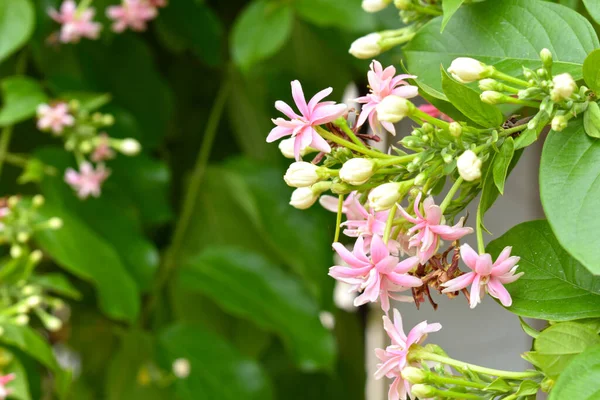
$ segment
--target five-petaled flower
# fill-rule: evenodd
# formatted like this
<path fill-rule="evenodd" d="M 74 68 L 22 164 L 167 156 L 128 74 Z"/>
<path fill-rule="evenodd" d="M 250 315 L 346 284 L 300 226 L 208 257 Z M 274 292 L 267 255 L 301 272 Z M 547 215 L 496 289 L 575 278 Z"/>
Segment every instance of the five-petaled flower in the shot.
<path fill-rule="evenodd" d="M 516 256 L 510 256 L 512 247 L 505 247 L 498 257 L 493 263 L 491 255 L 486 253 L 479 255 L 467 244 L 463 244 L 460 250 L 462 259 L 465 263 L 472 271 L 442 284 L 445 288 L 442 293 L 454 292 L 465 288 L 471 284 L 470 297 L 470 307 L 474 308 L 481 302 L 481 298 L 485 293 L 485 288 L 492 297 L 498 298 L 505 307 L 510 307 L 512 304 L 512 299 L 509 293 L 503 285 L 516 281 L 524 272 L 515 273 L 518 267 L 517 264 L 520 258 Z"/>
<path fill-rule="evenodd" d="M 391 95 L 406 98 L 412 98 L 418 96 L 418 87 L 410 85 L 403 79 L 416 78 L 415 76 L 404 74 L 395 76 L 396 70 L 392 65 L 384 69 L 378 61 L 374 60 L 371 64 L 371 69 L 368 73 L 368 79 L 370 87 L 370 93 L 365 96 L 355 99 L 359 103 L 364 104 L 357 122 L 357 126 L 362 126 L 368 120 L 370 126 L 374 133 L 379 133 L 381 126 L 391 133 L 395 135 L 395 129 L 393 124 L 389 122 L 378 121 L 376 107 L 385 98 Z"/>
<path fill-rule="evenodd" d="M 115 153 L 110 145 L 110 140 L 109 136 L 105 133 L 98 134 L 97 142 L 96 146 L 91 156 L 92 161 L 97 162 L 108 160 L 114 158 Z"/>
<path fill-rule="evenodd" d="M 414 217 L 409 214 L 401 207 L 398 207 L 403 217 L 410 222 L 414 224 L 407 232 L 411 237 L 409 245 L 417 248 L 417 256 L 422 264 L 426 263 L 435 253 L 439 247 L 440 239 L 451 241 L 457 240 L 468 234 L 472 233 L 473 229 L 469 227 L 463 227 L 464 218 L 461 218 L 457 224 L 453 226 L 445 225 L 443 221 L 443 213 L 439 206 L 435 205 L 432 197 L 430 196 L 425 199 L 423 203 L 423 214 L 419 211 L 419 206 L 422 193 L 419 193 L 414 203 Z"/>
<path fill-rule="evenodd" d="M 427 321 L 423 321 L 410 330 L 408 336 L 404 333 L 401 316 L 397 309 L 393 309 L 394 320 L 393 323 L 387 316 L 383 316 L 384 328 L 391 340 L 391 345 L 385 349 L 376 349 L 375 351 L 377 356 L 382 362 L 378 365 L 378 369 L 375 374 L 375 379 L 380 379 L 385 376 L 394 380 L 391 385 L 388 394 L 388 400 L 404 400 L 410 392 L 410 383 L 402 378 L 401 373 L 404 368 L 411 365 L 408 360 L 409 351 L 411 346 L 416 344 L 419 345 L 425 341 L 428 333 L 439 331 L 442 327 L 440 323 L 427 324 Z"/>
<path fill-rule="evenodd" d="M 70 168 L 65 171 L 65 180 L 77 193 L 80 198 L 84 199 L 90 196 L 99 197 L 101 193 L 101 186 L 110 174 L 110 170 L 105 169 L 104 165 L 100 164 L 94 169 L 93 165 L 88 162 L 83 162 L 80 166 L 80 171 L 78 172 Z"/>
<path fill-rule="evenodd" d="M 59 11 L 52 8 L 48 8 L 48 14 L 52 19 L 61 24 L 61 28 L 59 36 L 59 40 L 64 43 L 75 43 L 79 42 L 81 38 L 97 39 L 102 28 L 101 24 L 93 21 L 95 14 L 95 10 L 92 6 L 83 9 L 79 9 L 74 0 L 65 0 L 61 5 Z"/>
<path fill-rule="evenodd" d="M 372 235 L 369 257 L 366 255 L 363 236 L 358 238 L 351 253 L 340 243 L 334 243 L 333 248 L 348 266 L 334 266 L 330 268 L 329 275 L 338 280 L 352 285 L 351 291 L 362 292 L 354 301 L 355 306 L 359 306 L 369 302 L 375 302 L 380 299 L 382 309 L 387 313 L 390 307 L 389 298 L 400 301 L 413 301 L 412 297 L 394 294 L 423 284 L 422 280 L 407 273 L 419 264 L 418 258 L 411 257 L 401 261 L 395 256 L 390 255 L 390 251 L 379 235 Z"/>
<path fill-rule="evenodd" d="M 156 7 L 153 2 L 146 0 L 122 0 L 122 4 L 117 6 L 112 6 L 108 7 L 106 13 L 109 18 L 113 20 L 112 30 L 118 33 L 122 32 L 128 28 L 134 31 L 144 31 L 147 26 L 147 22 L 153 20 L 158 14 Z"/>
<path fill-rule="evenodd" d="M 51 106 L 47 104 L 40 104 L 37 108 L 37 119 L 38 117 L 37 127 L 43 131 L 52 131 L 54 134 L 59 135 L 63 132 L 64 128 L 69 126 L 73 126 L 75 122 L 75 118 L 70 113 L 66 103 L 60 102 Z"/>
<path fill-rule="evenodd" d="M 323 152 L 329 153 L 331 148 L 327 141 L 320 136 L 315 129 L 316 126 L 332 122 L 346 113 L 347 106 L 343 104 L 337 104 L 331 101 L 319 102 L 332 93 L 333 88 L 328 88 L 318 92 L 307 104 L 300 82 L 296 80 L 291 83 L 293 99 L 301 115 L 296 114 L 290 106 L 282 101 L 277 101 L 275 104 L 276 109 L 286 115 L 290 120 L 279 118 L 273 120 L 276 127 L 272 129 L 267 138 L 267 142 L 272 142 L 283 137 L 291 135 L 295 139 L 294 146 L 294 153 L 296 160 L 300 160 L 300 154 L 302 150 L 310 146 Z"/>

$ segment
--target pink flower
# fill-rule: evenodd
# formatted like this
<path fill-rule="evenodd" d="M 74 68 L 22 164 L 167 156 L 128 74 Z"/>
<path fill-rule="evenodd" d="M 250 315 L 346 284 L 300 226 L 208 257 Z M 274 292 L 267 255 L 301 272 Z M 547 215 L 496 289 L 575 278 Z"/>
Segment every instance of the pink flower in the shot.
<path fill-rule="evenodd" d="M 75 121 L 74 117 L 70 114 L 66 103 L 61 102 L 51 106 L 47 104 L 42 104 L 37 107 L 37 115 L 38 119 L 37 126 L 39 129 L 44 131 L 49 130 L 58 135 L 62 133 L 65 127 L 74 125 Z"/>
<path fill-rule="evenodd" d="M 109 136 L 105 133 L 103 133 L 98 136 L 98 141 L 95 149 L 91 156 L 92 161 L 99 162 L 114 158 L 115 154 L 110 145 Z"/>
<path fill-rule="evenodd" d="M 348 266 L 334 266 L 330 268 L 329 275 L 338 280 L 352 285 L 352 292 L 363 292 L 354 301 L 354 306 L 359 306 L 369 302 L 375 302 L 380 299 L 382 308 L 386 313 L 390 310 L 389 298 L 401 301 L 412 301 L 412 297 L 406 296 L 400 296 L 392 293 L 408 290 L 413 287 L 417 287 L 423 284 L 419 278 L 410 275 L 407 273 L 419 264 L 418 258 L 412 257 L 401 262 L 397 257 L 391 256 L 388 248 L 379 235 L 373 235 L 370 247 L 370 255 L 366 256 L 363 236 L 359 237 L 354 246 L 353 252 L 348 251 L 341 243 L 334 243 L 333 248 Z"/>
<path fill-rule="evenodd" d="M 361 218 L 362 214 L 359 207 L 362 207 L 359 202 L 357 196 L 357 192 L 351 192 L 346 198 L 343 203 L 342 210 L 348 220 L 355 220 Z M 322 207 L 329 211 L 337 213 L 338 209 L 338 197 L 326 195 L 320 196 L 319 202 Z"/>
<path fill-rule="evenodd" d="M 465 263 L 472 271 L 449 281 L 441 285 L 447 288 L 442 291 L 445 293 L 458 291 L 471 285 L 470 296 L 470 308 L 474 308 L 481 302 L 481 298 L 485 293 L 484 288 L 493 297 L 499 299 L 502 304 L 506 307 L 510 307 L 513 303 L 510 295 L 503 285 L 514 282 L 524 274 L 523 272 L 515 273 L 518 267 L 517 264 L 521 257 L 510 256 L 512 247 L 505 247 L 498 257 L 496 262 L 492 263 L 492 259 L 490 254 L 485 254 L 479 255 L 467 244 L 463 244 L 460 249 L 462 258 Z"/>
<path fill-rule="evenodd" d="M 408 363 L 407 357 L 411 346 L 415 344 L 419 345 L 425 341 L 428 333 L 439 331 L 442 327 L 440 323 L 427 324 L 427 321 L 423 321 L 410 330 L 408 336 L 404 334 L 401 316 L 397 309 L 393 309 L 394 319 L 393 323 L 387 316 L 383 316 L 384 328 L 391 340 L 391 345 L 385 349 L 375 349 L 377 357 L 383 362 L 378 365 L 378 369 L 375 374 L 375 379 L 380 379 L 385 376 L 394 380 L 390 387 L 388 394 L 388 400 L 404 400 L 410 392 L 410 383 L 402 378 L 401 373 L 404 368 L 408 366 L 419 366 Z"/>
<path fill-rule="evenodd" d="M 112 28 L 113 31 L 119 33 L 129 28 L 135 31 L 144 31 L 147 26 L 147 22 L 154 19 L 158 14 L 156 7 L 150 2 L 146 0 L 122 0 L 122 4 L 119 6 L 112 6 L 108 7 L 106 13 L 108 17 L 114 21 Z"/>
<path fill-rule="evenodd" d="M 447 115 L 442 113 L 441 111 L 431 104 L 424 104 L 418 107 L 418 109 L 422 111 L 435 118 L 438 118 L 448 122 L 453 122 L 453 119 L 448 116 Z"/>
<path fill-rule="evenodd" d="M 373 132 L 379 133 L 381 126 L 391 133 L 395 135 L 395 129 L 392 123 L 382 121 L 378 121 L 376 107 L 385 97 L 392 95 L 407 98 L 412 98 L 418 96 L 418 88 L 407 83 L 403 79 L 412 78 L 416 78 L 416 76 L 404 74 L 395 76 L 396 70 L 392 65 L 384 69 L 378 61 L 374 60 L 371 64 L 371 69 L 368 73 L 368 78 L 370 89 L 370 93 L 365 96 L 356 99 L 357 103 L 365 104 L 362 109 L 357 122 L 357 126 L 362 126 L 367 119 Z"/>
<path fill-rule="evenodd" d="M 283 137 L 291 135 L 295 139 L 294 146 L 294 153 L 297 161 L 300 159 L 300 152 L 307 147 L 311 147 L 324 152 L 329 153 L 331 149 L 330 145 L 317 132 L 314 127 L 328 123 L 333 121 L 345 114 L 347 109 L 346 105 L 329 101 L 320 103 L 320 101 L 332 93 L 332 88 L 328 88 L 319 92 L 307 103 L 305 99 L 301 85 L 299 81 L 296 80 L 291 83 L 293 99 L 301 115 L 296 114 L 290 106 L 282 101 L 275 102 L 275 108 L 290 118 L 290 121 L 280 118 L 272 120 L 277 126 L 271 130 L 267 138 L 267 142 L 272 142 Z"/>
<path fill-rule="evenodd" d="M 2 400 L 6 399 L 8 395 L 12 394 L 12 390 L 6 387 L 7 384 L 16 378 L 16 375 L 13 373 L 2 376 L 0 376 L 0 399 Z"/>
<path fill-rule="evenodd" d="M 51 18 L 62 25 L 60 31 L 59 40 L 64 43 L 77 43 L 81 38 L 98 39 L 102 24 L 92 21 L 96 10 L 92 7 L 88 7 L 82 10 L 78 10 L 74 0 L 65 0 L 60 7 L 60 12 L 52 8 L 48 9 L 48 13 Z"/>
<path fill-rule="evenodd" d="M 73 189 L 77 191 L 78 196 L 83 200 L 91 195 L 94 197 L 99 197 L 101 193 L 101 186 L 110 174 L 110 170 L 106 170 L 102 164 L 99 165 L 95 171 L 93 167 L 89 162 L 83 162 L 80 166 L 80 173 L 70 168 L 67 169 L 65 173 L 65 180 Z"/>
<path fill-rule="evenodd" d="M 417 255 L 423 265 L 435 254 L 439 246 L 440 238 L 444 240 L 453 241 L 473 232 L 473 228 L 463 226 L 464 217 L 457 224 L 451 227 L 447 225 L 443 224 L 443 215 L 440 207 L 434 204 L 434 200 L 431 196 L 427 197 L 423 203 L 424 212 L 422 215 L 419 209 L 419 203 L 423 193 L 419 193 L 414 204 L 414 210 L 416 217 L 411 216 L 401 207 L 398 208 L 405 219 L 414 224 L 406 233 L 413 235 L 410 239 L 409 243 L 410 247 L 417 247 Z"/>

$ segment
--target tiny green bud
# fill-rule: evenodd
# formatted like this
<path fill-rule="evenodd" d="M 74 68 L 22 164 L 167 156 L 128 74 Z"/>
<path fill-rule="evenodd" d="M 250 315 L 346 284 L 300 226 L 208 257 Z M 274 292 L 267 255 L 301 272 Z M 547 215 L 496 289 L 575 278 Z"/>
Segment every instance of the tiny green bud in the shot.
<path fill-rule="evenodd" d="M 485 103 L 494 105 L 503 103 L 505 98 L 505 95 L 499 92 L 493 91 L 484 91 L 480 96 L 481 100 Z"/>
<path fill-rule="evenodd" d="M 22 294 L 26 296 L 29 296 L 35 293 L 36 291 L 36 290 L 35 286 L 31 285 L 27 285 L 22 288 Z"/>
<path fill-rule="evenodd" d="M 567 118 L 563 115 L 557 115 L 552 119 L 551 126 L 552 130 L 559 132 L 563 130 L 567 127 L 568 123 L 568 122 Z"/>
<path fill-rule="evenodd" d="M 16 196 L 10 196 L 7 201 L 9 208 L 13 208 L 18 204 L 19 200 L 20 199 Z"/>
<path fill-rule="evenodd" d="M 91 142 L 86 140 L 86 141 L 81 142 L 79 145 L 79 150 L 84 153 L 88 153 L 92 151 L 93 147 L 92 143 Z"/>
<path fill-rule="evenodd" d="M 546 70 L 542 68 L 539 68 L 536 72 L 538 76 L 543 77 L 547 76 L 546 75 Z"/>
<path fill-rule="evenodd" d="M 111 126 L 115 123 L 115 119 L 114 118 L 111 114 L 106 114 L 104 115 L 103 116 L 101 123 L 106 126 Z"/>
<path fill-rule="evenodd" d="M 452 136 L 457 138 L 461 136 L 463 130 L 461 125 L 457 122 L 451 122 L 449 125 L 449 131 Z"/>
<path fill-rule="evenodd" d="M 503 90 L 503 85 L 495 80 L 490 78 L 486 78 L 479 81 L 479 89 L 483 91 L 494 91 Z"/>
<path fill-rule="evenodd" d="M 17 245 L 13 245 L 10 249 L 10 253 L 11 257 L 16 259 L 17 258 L 21 257 L 23 253 L 23 251 L 21 247 Z"/>
<path fill-rule="evenodd" d="M 43 205 L 45 201 L 45 198 L 41 195 L 38 194 L 38 195 L 33 196 L 32 201 L 33 206 L 35 207 L 39 207 Z"/>
<path fill-rule="evenodd" d="M 16 325 L 23 326 L 27 325 L 29 322 L 29 318 L 27 315 L 23 314 L 20 314 L 22 315 L 18 315 L 15 319 L 14 322 Z"/>
<path fill-rule="evenodd" d="M 412 2 L 409 0 L 394 0 L 394 4 L 397 9 L 405 11 L 412 9 Z"/>
<path fill-rule="evenodd" d="M 552 54 L 550 50 L 546 48 L 543 48 L 540 53 L 540 57 L 544 66 L 544 67 L 548 68 L 552 66 L 553 61 Z"/>
<path fill-rule="evenodd" d="M 30 234 L 26 232 L 22 232 L 22 231 L 17 233 L 17 241 L 21 243 L 24 243 L 28 241 L 30 237 Z"/>
<path fill-rule="evenodd" d="M 401 373 L 402 378 L 413 384 L 419 384 L 427 381 L 427 373 L 421 369 L 414 367 L 408 367 L 404 368 Z"/>
<path fill-rule="evenodd" d="M 434 128 L 432 124 L 426 122 L 426 123 L 423 124 L 421 128 L 425 133 L 429 133 L 434 131 Z"/>
<path fill-rule="evenodd" d="M 420 186 L 422 186 L 426 181 L 429 175 L 424 172 L 422 172 L 416 176 L 414 181 L 415 185 Z"/>
<path fill-rule="evenodd" d="M 42 258 L 43 254 L 42 253 L 40 250 L 35 250 L 31 252 L 29 256 L 31 262 L 35 263 L 39 262 Z"/>
<path fill-rule="evenodd" d="M 423 398 L 435 398 L 437 391 L 434 387 L 427 385 L 420 384 L 416 384 L 412 387 L 411 392 L 411 394 L 416 397 Z"/>
<path fill-rule="evenodd" d="M 56 229 L 60 229 L 63 225 L 63 221 L 61 218 L 57 217 L 53 217 L 48 220 L 48 224 L 49 228 L 56 230 Z"/>
<path fill-rule="evenodd" d="M 103 120 L 103 115 L 101 113 L 97 112 L 96 111 L 93 115 L 92 113 L 92 121 L 96 123 L 101 123 Z"/>
<path fill-rule="evenodd" d="M 80 104 L 78 100 L 72 99 L 68 104 L 68 106 L 71 111 L 75 111 L 79 110 L 80 106 Z"/>

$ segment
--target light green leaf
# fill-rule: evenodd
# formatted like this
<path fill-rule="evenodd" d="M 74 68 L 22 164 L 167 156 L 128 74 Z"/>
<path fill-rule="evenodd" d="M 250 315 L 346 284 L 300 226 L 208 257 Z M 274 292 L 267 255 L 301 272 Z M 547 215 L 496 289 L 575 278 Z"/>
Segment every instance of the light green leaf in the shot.
<path fill-rule="evenodd" d="M 494 159 L 493 170 L 493 176 L 494 182 L 499 191 L 503 195 L 504 193 L 504 187 L 507 176 L 508 170 L 515 152 L 515 146 L 514 141 L 512 137 L 508 137 L 504 142 L 501 147 L 499 152 Z"/>
<path fill-rule="evenodd" d="M 442 77 L 442 88 L 451 103 L 460 111 L 470 119 L 476 123 L 484 127 L 498 127 L 503 124 L 504 118 L 501 112 L 496 106 L 484 103 L 481 101 L 479 93 L 463 84 L 459 83 L 449 76 L 447 72 L 442 67 L 441 71 Z"/>
<path fill-rule="evenodd" d="M 584 113 L 584 117 L 583 119 L 584 125 L 584 129 L 587 135 L 594 138 L 600 138 L 600 108 L 597 103 L 593 101 L 589 103 L 588 107 Z"/>
<path fill-rule="evenodd" d="M 319 322 L 319 307 L 300 282 L 258 254 L 225 247 L 207 249 L 197 257 L 188 261 L 182 269 L 179 276 L 179 283 L 182 287 L 199 291 L 207 295 L 221 307 L 230 313 L 249 320 L 268 330 L 277 333 L 286 344 L 297 364 L 304 370 L 330 369 L 335 359 L 335 344 L 331 335 Z"/>
<path fill-rule="evenodd" d="M 30 0 L 14 0 L 6 1 L 0 1 L 0 62 L 4 60 L 21 47 L 27 42 L 33 33 L 35 21 L 35 14 L 33 6 Z"/>
<path fill-rule="evenodd" d="M 291 33 L 293 25 L 293 11 L 290 5 L 282 3 L 270 2 L 266 0 L 254 0 L 242 12 L 234 24 L 231 35 L 231 51 L 234 62 L 244 70 L 248 70 L 253 65 L 275 54 L 287 41 Z"/>
<path fill-rule="evenodd" d="M 447 115 L 455 121 L 466 121 L 470 120 L 455 107 L 444 93 L 440 92 L 417 79 L 411 79 L 413 84 L 419 87 L 419 94 L 426 100 L 443 113 Z"/>
<path fill-rule="evenodd" d="M 523 318 L 519 317 L 520 325 L 524 332 L 533 338 L 537 338 L 540 334 L 540 332 L 535 329 L 528 324 L 527 323 Z"/>
<path fill-rule="evenodd" d="M 586 58 L 583 65 L 583 77 L 587 86 L 592 90 L 598 94 L 600 93 L 600 49 L 596 49 L 589 54 Z"/>
<path fill-rule="evenodd" d="M 3 107 L 0 110 L 0 127 L 12 125 L 30 118 L 36 114 L 36 110 L 39 105 L 48 101 L 48 99 L 41 86 L 36 80 L 27 77 L 19 76 L 13 76 L 2 80 L 1 85 Z"/>
<path fill-rule="evenodd" d="M 600 381 L 597 379 L 600 374 L 600 345 L 591 347 L 584 352 L 573 359 L 560 376 L 550 394 L 549 400 L 577 399 L 578 400 L 596 400 L 600 395 Z"/>
<path fill-rule="evenodd" d="M 600 24 L 600 3 L 596 0 L 583 0 L 583 2 L 588 12 L 593 19 L 597 24 Z"/>
<path fill-rule="evenodd" d="M 597 202 L 600 197 L 600 141 L 585 134 L 583 122 L 579 119 L 570 122 L 568 127 L 561 132 L 550 132 L 545 142 L 541 158 L 540 175 L 540 190 L 542 204 L 547 218 L 560 244 L 574 257 L 594 274 L 600 274 L 600 246 L 594 245 L 594 239 L 600 237 L 600 215 L 597 211 Z"/>
<path fill-rule="evenodd" d="M 540 385 L 540 384 L 534 381 L 526 380 L 521 383 L 520 387 L 519 388 L 515 394 L 517 396 L 525 396 L 534 395 L 539 391 Z"/>
<path fill-rule="evenodd" d="M 465 0 L 443 0 L 442 2 L 443 16 L 443 20 L 442 20 L 440 32 L 442 32 L 454 14 L 460 7 Z"/>
<path fill-rule="evenodd" d="M 503 0 L 482 2 L 460 7 L 446 27 L 444 33 L 440 34 L 442 17 L 438 17 L 423 27 L 404 49 L 410 71 L 418 71 L 419 79 L 438 90 L 442 87 L 438 67 L 441 63 L 446 69 L 456 57 L 471 57 L 487 64 L 493 65 L 501 71 L 514 76 L 522 75 L 522 66 L 537 69 L 541 64 L 539 53 L 542 48 L 549 48 L 554 56 L 554 73 L 570 72 L 576 80 L 582 77 L 582 64 L 588 53 L 600 46 L 597 36 L 589 22 L 581 15 L 566 7 L 548 2 L 525 0 Z"/>
<path fill-rule="evenodd" d="M 220 337 L 198 326 L 186 325 L 177 325 L 169 328 L 160 334 L 158 339 L 165 368 L 170 368 L 173 362 L 180 357 L 188 360 L 190 364 L 190 375 L 185 379 L 177 379 L 175 383 L 175 389 L 179 399 L 185 400 L 208 399 L 231 400 L 273 400 L 273 392 L 267 375 L 256 362 L 242 356 Z"/>
<path fill-rule="evenodd" d="M 12 324 L 4 323 L 0 326 L 4 332 L 0 336 L 0 342 L 17 348 L 30 356 L 55 373 L 60 374 L 63 372 L 60 368 L 53 354 L 52 349 L 45 339 L 44 339 L 36 332 L 28 326 L 17 326 Z"/>
<path fill-rule="evenodd" d="M 512 254 L 521 257 L 518 270 L 525 273 L 519 280 L 506 286 L 513 300 L 513 305 L 507 309 L 520 316 L 550 320 L 561 321 L 600 316 L 600 277 L 595 277 L 586 270 L 560 246 L 546 221 L 530 221 L 516 226 L 487 246 L 487 250 L 494 258 L 507 246 L 512 246 Z"/>
<path fill-rule="evenodd" d="M 539 133 L 536 129 L 526 129 L 519 134 L 519 135 L 515 140 L 515 150 L 521 149 L 527 147 L 536 141 L 538 137 Z"/>
<path fill-rule="evenodd" d="M 376 20 L 374 15 L 364 12 L 361 6 L 361 0 L 347 0 L 343 1 L 335 0 L 296 0 L 295 7 L 300 17 L 315 25 L 322 26 L 332 26 L 354 32 L 368 32 L 376 29 Z"/>
<path fill-rule="evenodd" d="M 31 396 L 29 386 L 27 371 L 21 362 L 17 357 L 14 357 L 10 363 L 2 370 L 6 374 L 15 374 L 16 378 L 9 383 L 8 387 L 11 391 L 10 396 L 11 399 L 20 400 L 30 400 Z"/>
<path fill-rule="evenodd" d="M 76 300 L 80 300 L 82 296 L 80 292 L 70 282 L 67 277 L 60 273 L 46 273 L 42 275 L 33 275 L 29 278 L 31 283 L 41 286 L 44 289 L 57 294 Z"/>

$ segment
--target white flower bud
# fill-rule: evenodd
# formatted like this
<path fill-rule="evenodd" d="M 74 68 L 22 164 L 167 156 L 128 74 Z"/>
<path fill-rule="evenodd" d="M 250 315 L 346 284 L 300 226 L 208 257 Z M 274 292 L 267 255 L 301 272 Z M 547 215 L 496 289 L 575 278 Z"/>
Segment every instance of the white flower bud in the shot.
<path fill-rule="evenodd" d="M 187 378 L 189 376 L 191 369 L 190 363 L 188 359 L 182 358 L 178 358 L 173 362 L 172 366 L 172 370 L 175 376 L 181 379 Z"/>
<path fill-rule="evenodd" d="M 322 311 L 321 313 L 320 311 L 319 318 L 321 323 L 325 328 L 329 330 L 333 330 L 335 326 L 335 318 L 330 312 L 326 311 Z"/>
<path fill-rule="evenodd" d="M 40 306 L 41 300 L 42 300 L 40 296 L 35 295 L 26 299 L 27 305 L 30 307 L 37 307 L 39 304 Z"/>
<path fill-rule="evenodd" d="M 127 139 L 122 140 L 120 144 L 119 149 L 123 154 L 131 156 L 136 155 L 140 152 L 141 148 L 141 147 L 140 143 L 136 140 L 131 138 L 127 138 Z"/>
<path fill-rule="evenodd" d="M 449 125 L 449 130 L 450 134 L 454 137 L 460 137 L 462 133 L 462 126 L 457 122 L 451 122 Z"/>
<path fill-rule="evenodd" d="M 386 183 L 375 188 L 369 193 L 368 198 L 369 203 L 371 207 L 376 211 L 380 211 L 389 209 L 399 200 L 401 193 L 400 195 L 401 184 L 396 182 L 389 182 L 391 183 Z"/>
<path fill-rule="evenodd" d="M 409 100 L 399 96 L 390 95 L 385 97 L 376 107 L 377 114 L 377 118 L 381 121 L 394 123 L 398 122 L 407 116 L 411 115 L 415 107 Z"/>
<path fill-rule="evenodd" d="M 417 384 L 425 382 L 427 378 L 427 373 L 421 369 L 414 367 L 409 366 L 402 369 L 401 374 L 402 378 L 413 384 Z"/>
<path fill-rule="evenodd" d="M 350 48 L 349 53 L 355 57 L 361 59 L 368 59 L 376 56 L 380 54 L 382 49 L 379 43 L 382 38 L 380 34 L 376 33 L 372 33 L 365 36 L 359 38 L 353 42 Z"/>
<path fill-rule="evenodd" d="M 42 259 L 43 255 L 41 251 L 39 250 L 35 250 L 30 253 L 29 258 L 31 262 L 36 263 L 40 261 Z"/>
<path fill-rule="evenodd" d="M 318 198 L 318 194 L 317 196 L 310 187 L 302 187 L 295 190 L 292 194 L 290 204 L 294 207 L 301 210 L 310 208 L 314 204 Z"/>
<path fill-rule="evenodd" d="M 307 162 L 299 161 L 300 162 L 295 162 L 290 165 L 284 176 L 284 179 L 287 184 L 292 187 L 308 187 L 321 180 L 318 173 L 319 167 L 311 163 Z"/>
<path fill-rule="evenodd" d="M 564 73 L 559 75 L 558 75 L 553 78 L 553 88 L 551 91 L 551 97 L 553 101 L 557 102 L 571 97 L 576 90 L 577 86 L 572 76 L 568 73 Z"/>
<path fill-rule="evenodd" d="M 22 314 L 20 315 L 19 315 L 15 318 L 14 322 L 16 325 L 23 326 L 27 325 L 29 323 L 29 319 L 28 315 Z"/>
<path fill-rule="evenodd" d="M 544 65 L 548 66 L 552 64 L 553 59 L 552 54 L 550 50 L 546 48 L 543 48 L 540 53 L 540 57 Z"/>
<path fill-rule="evenodd" d="M 374 172 L 374 162 L 368 159 L 362 158 L 354 158 L 345 162 L 339 172 L 340 179 L 352 185 L 357 186 L 364 184 L 370 179 Z"/>
<path fill-rule="evenodd" d="M 480 99 L 485 103 L 495 105 L 495 104 L 499 104 L 504 102 L 505 95 L 499 92 L 493 91 L 485 91 L 480 95 Z"/>
<path fill-rule="evenodd" d="M 26 232 L 19 232 L 17 235 L 17 241 L 21 243 L 24 243 L 28 241 L 30 237 L 30 234 Z"/>
<path fill-rule="evenodd" d="M 57 331 L 61 329 L 63 324 L 61 320 L 58 318 L 51 315 L 46 315 L 43 320 L 45 326 L 49 331 L 53 332 Z"/>
<path fill-rule="evenodd" d="M 35 287 L 31 285 L 26 285 L 28 286 L 24 286 L 22 290 L 22 294 L 26 296 L 30 296 L 34 294 L 36 292 L 36 288 Z"/>
<path fill-rule="evenodd" d="M 59 229 L 63 226 L 63 222 L 61 218 L 57 217 L 53 217 L 48 220 L 48 224 L 49 228 L 54 229 Z"/>
<path fill-rule="evenodd" d="M 391 2 L 391 0 L 363 0 L 362 2 L 362 6 L 363 10 L 370 13 L 374 13 L 382 10 L 386 8 Z"/>
<path fill-rule="evenodd" d="M 568 120 L 562 115 L 557 115 L 552 119 L 551 126 L 552 130 L 559 132 L 563 130 L 567 127 L 568 123 Z"/>
<path fill-rule="evenodd" d="M 13 245 L 10 249 L 10 253 L 11 257 L 16 259 L 17 258 L 21 257 L 21 256 L 23 253 L 23 251 L 21 247 L 17 245 Z"/>
<path fill-rule="evenodd" d="M 448 68 L 448 72 L 457 80 L 462 83 L 469 83 L 490 76 L 491 68 L 477 60 L 465 57 L 460 57 L 453 60 L 450 67 Z"/>
<path fill-rule="evenodd" d="M 438 392 L 434 387 L 426 385 L 420 384 L 414 384 L 411 389 L 411 393 L 413 397 L 424 398 L 435 398 L 435 397 L 438 393 Z"/>
<path fill-rule="evenodd" d="M 294 151 L 294 145 L 295 139 L 293 138 L 288 138 L 290 139 L 285 139 L 280 141 L 278 146 L 281 152 L 286 158 L 293 159 L 295 158 Z"/>
<path fill-rule="evenodd" d="M 479 179 L 481 176 L 481 170 L 482 162 L 473 151 L 467 150 L 460 155 L 457 160 L 457 166 L 460 176 L 466 181 L 473 181 Z"/>
<path fill-rule="evenodd" d="M 41 195 L 38 194 L 38 195 L 33 196 L 32 200 L 32 204 L 36 207 L 39 207 L 43 205 L 45 201 L 45 198 Z"/>
<path fill-rule="evenodd" d="M 480 90 L 485 91 L 493 91 L 502 90 L 503 85 L 496 81 L 496 80 L 489 78 L 488 78 L 480 80 L 478 85 Z"/>

